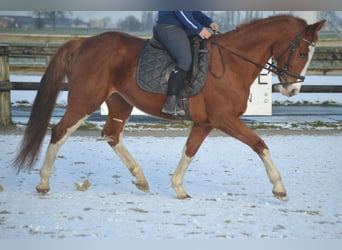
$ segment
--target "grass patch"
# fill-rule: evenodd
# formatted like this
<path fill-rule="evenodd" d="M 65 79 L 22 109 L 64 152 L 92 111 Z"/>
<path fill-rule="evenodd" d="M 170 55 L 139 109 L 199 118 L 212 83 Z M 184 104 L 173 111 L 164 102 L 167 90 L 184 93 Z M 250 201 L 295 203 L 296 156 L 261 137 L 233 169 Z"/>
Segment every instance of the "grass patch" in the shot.
<path fill-rule="evenodd" d="M 299 125 L 296 123 L 291 123 L 291 128 L 299 128 Z"/>
<path fill-rule="evenodd" d="M 132 124 L 128 123 L 126 127 L 128 129 L 145 129 L 160 130 L 171 129 L 169 128 L 176 129 L 186 129 L 191 127 L 191 125 L 184 123 L 180 122 L 177 122 L 173 123 L 138 123 Z"/>
<path fill-rule="evenodd" d="M 336 129 L 338 128 L 338 124 L 329 122 L 324 122 L 319 120 L 314 122 L 309 123 L 309 122 L 304 123 L 304 125 L 310 126 L 314 128 L 323 128 L 321 127 L 330 128 Z"/>
<path fill-rule="evenodd" d="M 257 129 L 262 130 L 270 129 L 274 129 L 278 130 L 283 128 L 282 127 L 277 125 L 271 124 L 253 124 L 249 125 L 251 129 L 255 130 L 259 130 Z"/>
<path fill-rule="evenodd" d="M 127 123 L 125 127 L 125 130 L 157 130 L 182 129 L 186 129 L 191 128 L 192 124 L 193 123 L 179 122 L 174 122 L 172 123 Z M 78 129 L 81 130 L 101 130 L 105 122 L 104 121 L 103 125 L 87 121 L 86 121 L 82 123 Z M 49 129 L 53 129 L 52 128 L 57 125 L 54 123 L 50 123 L 48 127 Z"/>
<path fill-rule="evenodd" d="M 11 104 L 14 105 L 18 107 L 26 107 L 31 106 L 31 103 L 29 101 L 25 100 L 21 100 L 17 101 L 14 103 Z"/>
<path fill-rule="evenodd" d="M 78 130 L 99 130 L 99 126 L 97 124 L 89 122 L 85 121 L 87 122 L 83 122 L 79 127 Z M 48 125 L 48 129 L 51 129 L 57 125 L 55 123 L 51 123 Z"/>
<path fill-rule="evenodd" d="M 339 106 L 339 104 L 338 104 L 334 101 L 325 101 L 323 102 L 319 105 L 328 106 Z"/>
<path fill-rule="evenodd" d="M 301 101 L 293 102 L 289 100 L 285 100 L 287 101 L 281 101 L 283 102 L 277 101 L 275 101 L 271 104 L 274 106 L 342 106 L 341 104 L 334 102 L 336 101 L 328 100 L 321 102 L 318 101 L 314 102 L 309 101 L 305 100 Z"/>
<path fill-rule="evenodd" d="M 83 130 L 97 130 L 98 128 L 99 127 L 95 124 L 90 122 L 83 122 L 78 129 Z"/>

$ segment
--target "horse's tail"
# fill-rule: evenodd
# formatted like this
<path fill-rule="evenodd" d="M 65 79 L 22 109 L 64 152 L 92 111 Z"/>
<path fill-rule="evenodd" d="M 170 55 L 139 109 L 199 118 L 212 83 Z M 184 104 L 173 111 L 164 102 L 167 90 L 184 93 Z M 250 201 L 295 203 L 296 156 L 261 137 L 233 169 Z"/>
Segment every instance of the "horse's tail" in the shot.
<path fill-rule="evenodd" d="M 48 66 L 40 82 L 40 85 L 33 104 L 31 113 L 21 144 L 20 148 L 13 162 L 13 166 L 17 169 L 18 172 L 23 169 L 31 169 L 37 159 L 40 152 L 41 146 L 43 140 L 49 124 L 51 116 L 59 94 L 63 86 L 63 82 L 66 76 L 67 68 L 67 61 L 72 49 L 74 48 L 71 41 L 60 47 Z"/>

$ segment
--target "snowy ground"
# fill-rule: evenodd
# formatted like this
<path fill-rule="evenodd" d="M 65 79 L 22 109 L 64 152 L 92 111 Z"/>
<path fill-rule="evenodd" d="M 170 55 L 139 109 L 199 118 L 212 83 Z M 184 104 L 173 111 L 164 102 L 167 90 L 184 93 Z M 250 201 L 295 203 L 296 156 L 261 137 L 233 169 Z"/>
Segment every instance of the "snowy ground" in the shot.
<path fill-rule="evenodd" d="M 41 166 L 42 158 L 31 173 L 20 173 L 17 177 L 10 164 L 22 136 L 13 134 L 0 134 L 0 184 L 4 190 L 0 194 L 0 239 L 83 238 L 94 237 L 116 239 L 194 239 L 241 238 L 342 239 L 342 154 L 342 134 L 333 131 L 304 134 L 285 134 L 278 132 L 262 136 L 270 148 L 273 158 L 281 173 L 289 194 L 289 202 L 281 202 L 272 197 L 271 188 L 260 160 L 254 152 L 243 144 L 229 137 L 213 136 L 207 138 L 193 161 L 185 178 L 184 186 L 193 198 L 185 201 L 176 200 L 170 184 L 170 178 L 178 162 L 186 137 L 126 136 L 125 144 L 141 165 L 149 182 L 151 191 L 148 195 L 139 191 L 130 183 L 133 179 L 125 167 L 107 144 L 97 140 L 96 136 L 71 136 L 60 150 L 51 181 L 52 192 L 45 196 L 36 195 L 35 187 L 39 180 L 38 170 Z M 92 185 L 85 192 L 77 191 L 73 183 L 89 180 Z M 48 135 L 44 142 L 43 154 L 49 139 Z"/>

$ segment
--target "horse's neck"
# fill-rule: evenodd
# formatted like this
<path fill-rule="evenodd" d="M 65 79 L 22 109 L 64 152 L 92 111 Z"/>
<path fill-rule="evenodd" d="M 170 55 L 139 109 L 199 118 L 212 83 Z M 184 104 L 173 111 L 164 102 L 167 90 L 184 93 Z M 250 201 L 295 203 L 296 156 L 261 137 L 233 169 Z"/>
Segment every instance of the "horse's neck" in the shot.
<path fill-rule="evenodd" d="M 222 42 L 224 45 L 243 57 L 247 58 L 259 65 L 265 65 L 269 61 L 272 56 L 272 51 L 273 45 L 285 35 L 281 32 L 284 30 L 286 24 L 284 23 L 283 25 L 277 24 L 279 27 L 275 28 L 274 26 L 265 24 L 253 29 L 254 28 L 248 28 L 244 30 L 238 31 L 234 31 L 226 33 L 222 35 Z M 236 68 L 240 69 L 243 68 L 246 74 L 256 78 L 263 68 L 257 67 L 246 60 L 237 60 Z M 230 55 L 231 56 L 236 57 L 236 55 Z M 276 29 L 280 32 L 275 32 Z"/>
<path fill-rule="evenodd" d="M 236 50 L 239 53 L 261 64 L 265 64 L 272 55 L 272 46 L 276 40 L 276 39 L 269 35 L 266 29 L 259 32 L 250 30 L 245 32 L 237 37 L 232 36 L 231 40 L 229 43 L 230 37 L 227 38 L 229 46 Z"/>
<path fill-rule="evenodd" d="M 296 35 L 297 30 L 294 26 L 298 26 L 298 20 L 290 16 L 279 16 L 271 17 L 267 19 L 262 19 L 253 23 L 245 25 L 241 28 L 234 31 L 228 32 L 223 35 L 224 39 L 224 43 L 230 47 L 234 48 L 245 55 L 253 58 L 250 59 L 259 60 L 264 60 L 259 63 L 266 63 L 272 55 L 272 48 L 274 44 L 280 41 L 285 41 L 286 39 L 290 39 Z M 266 53 L 268 55 L 265 57 Z"/>

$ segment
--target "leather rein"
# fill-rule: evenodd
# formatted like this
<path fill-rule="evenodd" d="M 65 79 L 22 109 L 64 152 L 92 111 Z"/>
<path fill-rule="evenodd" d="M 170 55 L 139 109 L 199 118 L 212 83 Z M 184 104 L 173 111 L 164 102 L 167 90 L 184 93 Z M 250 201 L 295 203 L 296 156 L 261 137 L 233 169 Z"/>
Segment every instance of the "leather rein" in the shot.
<path fill-rule="evenodd" d="M 304 25 L 295 37 L 293 41 L 289 45 L 280 55 L 280 56 L 274 60 L 277 61 L 289 50 L 290 50 L 285 66 L 282 70 L 274 64 L 269 62 L 265 65 L 260 64 L 245 56 L 240 54 L 237 52 L 227 47 L 221 45 L 217 40 L 216 34 L 214 33 L 212 42 L 211 43 L 211 50 L 210 57 L 209 70 L 215 78 L 221 78 L 224 76 L 226 68 L 226 63 L 223 56 L 221 48 L 236 56 L 260 68 L 267 69 L 268 73 L 271 72 L 279 76 L 284 76 L 285 82 L 278 83 L 285 87 L 289 85 L 294 83 L 303 82 L 306 77 L 289 71 L 290 63 L 293 57 L 293 55 L 299 42 L 299 41 L 303 41 L 313 47 L 315 46 L 315 43 L 302 38 L 302 35 L 308 25 Z M 219 48 L 219 52 L 221 63 L 223 67 L 223 71 L 220 76 L 216 75 L 212 70 L 213 50 L 214 44 Z M 294 82 L 288 82 L 288 76 L 294 77 L 300 81 Z"/>

